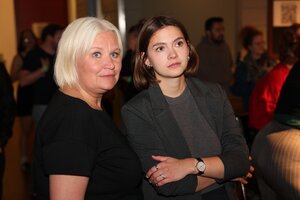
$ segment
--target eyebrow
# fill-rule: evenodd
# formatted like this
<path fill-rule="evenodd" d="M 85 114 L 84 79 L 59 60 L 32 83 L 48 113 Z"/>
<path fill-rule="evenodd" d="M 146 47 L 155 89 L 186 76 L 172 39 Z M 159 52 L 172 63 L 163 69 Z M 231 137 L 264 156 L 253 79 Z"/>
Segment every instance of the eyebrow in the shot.
<path fill-rule="evenodd" d="M 161 46 L 159 45 L 164 45 L 167 43 L 163 42 L 158 42 L 160 43 L 156 43 L 151 47 Z M 172 41 L 175 42 L 179 40 L 183 40 L 182 39 L 184 40 L 184 37 L 183 36 L 179 37 Z"/>
<path fill-rule="evenodd" d="M 93 46 L 89 49 L 91 50 L 95 49 L 99 50 L 103 50 L 104 48 L 96 46 Z M 117 47 L 114 49 L 112 50 L 114 51 L 121 51 L 121 48 Z"/>

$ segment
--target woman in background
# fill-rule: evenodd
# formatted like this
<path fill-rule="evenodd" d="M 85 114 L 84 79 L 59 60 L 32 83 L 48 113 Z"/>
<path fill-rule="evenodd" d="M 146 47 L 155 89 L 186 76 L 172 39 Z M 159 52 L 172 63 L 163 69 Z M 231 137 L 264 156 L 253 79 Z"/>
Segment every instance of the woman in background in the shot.
<path fill-rule="evenodd" d="M 30 172 L 29 155 L 29 136 L 33 129 L 32 111 L 33 101 L 33 85 L 23 86 L 23 87 L 19 85 L 17 92 L 17 113 L 20 119 L 21 129 L 20 147 L 21 153 L 21 160 L 20 158 L 21 170 L 24 172 Z M 20 33 L 18 44 L 18 52 L 13 59 L 11 70 L 11 80 L 14 82 L 19 81 L 20 77 L 20 72 L 23 66 L 23 62 L 28 52 L 35 48 L 37 44 L 37 40 L 34 34 L 31 30 L 25 30 Z"/>
<path fill-rule="evenodd" d="M 246 27 L 242 30 L 242 34 L 243 40 L 242 38 L 243 46 L 247 52 L 245 56 L 238 59 L 237 66 L 235 74 L 235 81 L 231 88 L 231 92 L 235 95 L 243 97 L 243 107 L 245 112 L 248 112 L 249 100 L 252 91 L 258 79 L 264 76 L 268 72 L 272 70 L 275 64 L 274 60 L 269 58 L 265 48 L 265 41 L 262 32 L 252 27 Z"/>

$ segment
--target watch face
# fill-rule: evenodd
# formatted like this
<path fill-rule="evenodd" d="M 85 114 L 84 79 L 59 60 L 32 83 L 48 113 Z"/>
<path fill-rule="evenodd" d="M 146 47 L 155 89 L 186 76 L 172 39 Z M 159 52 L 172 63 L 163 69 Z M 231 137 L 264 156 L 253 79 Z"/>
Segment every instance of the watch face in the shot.
<path fill-rule="evenodd" d="M 199 171 L 199 172 L 203 173 L 204 172 L 206 167 L 204 162 L 203 161 L 199 161 L 197 164 L 197 168 Z"/>

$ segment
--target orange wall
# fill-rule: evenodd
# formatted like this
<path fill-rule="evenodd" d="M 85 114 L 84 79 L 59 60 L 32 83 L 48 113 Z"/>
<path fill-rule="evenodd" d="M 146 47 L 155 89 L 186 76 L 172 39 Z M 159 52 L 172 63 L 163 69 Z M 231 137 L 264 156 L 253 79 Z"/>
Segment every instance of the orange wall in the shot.
<path fill-rule="evenodd" d="M 37 22 L 47 22 L 56 23 L 60 25 L 66 26 L 68 22 L 68 14 L 67 1 L 65 0 L 15 0 L 15 6 L 16 24 L 17 32 L 19 32 L 24 29 L 31 28 L 32 23 Z"/>

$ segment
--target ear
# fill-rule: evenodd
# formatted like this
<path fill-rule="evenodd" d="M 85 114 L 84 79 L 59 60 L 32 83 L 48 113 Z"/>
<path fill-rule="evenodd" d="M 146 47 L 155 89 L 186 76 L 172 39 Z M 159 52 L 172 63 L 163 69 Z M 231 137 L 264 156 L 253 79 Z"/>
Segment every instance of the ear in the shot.
<path fill-rule="evenodd" d="M 151 65 L 150 61 L 146 56 L 145 61 L 144 58 L 145 56 L 145 52 L 142 52 L 141 55 L 141 60 L 144 60 L 144 62 L 144 63 L 146 66 L 150 66 Z"/>
<path fill-rule="evenodd" d="M 151 66 L 151 64 L 148 58 L 146 58 L 145 61 L 145 65 L 147 66 Z"/>

